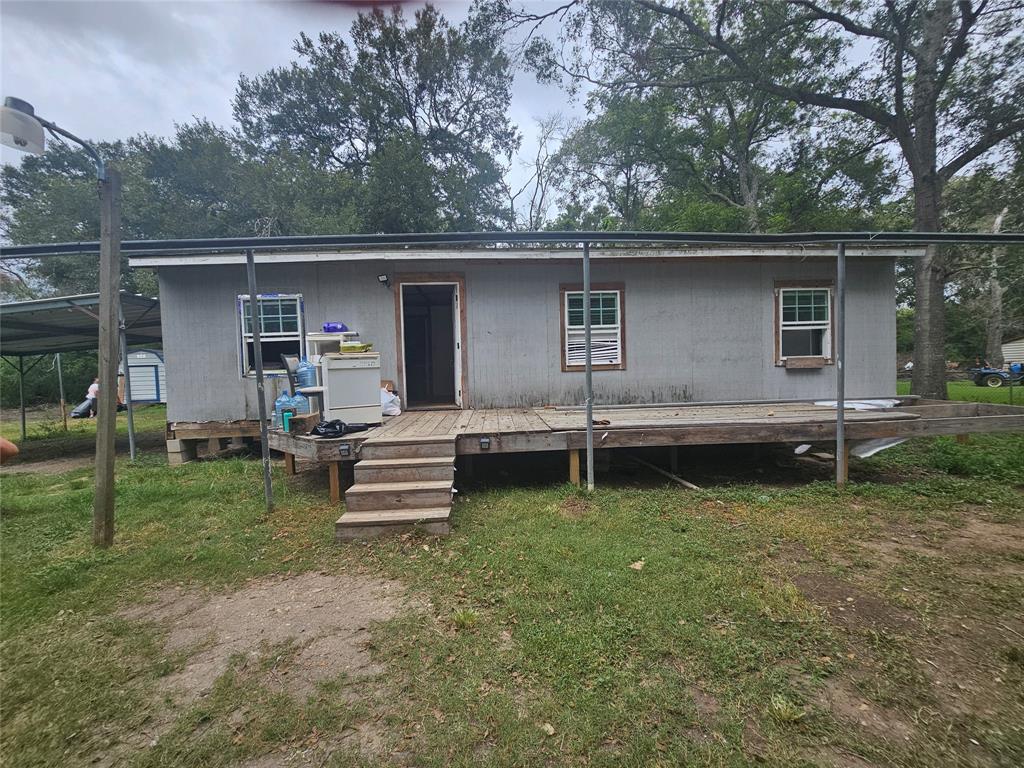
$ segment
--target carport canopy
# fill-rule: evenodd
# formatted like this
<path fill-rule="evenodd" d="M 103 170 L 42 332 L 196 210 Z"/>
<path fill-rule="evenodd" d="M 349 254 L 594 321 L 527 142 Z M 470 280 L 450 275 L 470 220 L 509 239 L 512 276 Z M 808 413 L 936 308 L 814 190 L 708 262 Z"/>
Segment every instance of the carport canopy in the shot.
<path fill-rule="evenodd" d="M 74 351 L 97 350 L 99 346 L 99 293 L 93 293 L 0 304 L 0 356 L 18 371 L 21 431 L 23 441 L 27 435 L 24 396 L 24 376 L 47 355 Z M 121 358 L 125 361 L 128 345 L 157 345 L 162 339 L 159 299 L 121 291 Z M 126 398 L 128 409 L 129 440 L 133 460 L 136 455 L 130 386 L 126 379 Z M 25 366 L 25 357 L 37 357 L 29 366 Z M 17 365 L 10 361 L 9 356 L 18 358 Z M 63 383 L 61 378 L 61 395 L 63 404 Z"/>
<path fill-rule="evenodd" d="M 99 345 L 99 325 L 98 321 L 99 293 L 86 294 L 7 303 L 0 305 L 0 355 L 15 357 L 44 355 L 61 352 L 96 350 Z M 120 297 L 126 340 L 128 345 L 159 344 L 162 338 L 159 300 L 122 291 Z"/>

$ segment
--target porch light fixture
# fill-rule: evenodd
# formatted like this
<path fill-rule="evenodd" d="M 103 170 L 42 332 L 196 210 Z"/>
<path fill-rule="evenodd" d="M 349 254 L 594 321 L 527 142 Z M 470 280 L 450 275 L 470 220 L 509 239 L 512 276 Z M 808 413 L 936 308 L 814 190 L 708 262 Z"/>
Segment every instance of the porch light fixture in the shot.
<path fill-rule="evenodd" d="M 386 288 L 390 288 L 391 284 L 390 277 L 386 274 L 377 274 L 377 279 L 380 284 Z"/>
<path fill-rule="evenodd" d="M 479 445 L 481 450 L 489 450 L 491 445 L 491 441 L 489 437 L 481 437 L 479 440 Z"/>

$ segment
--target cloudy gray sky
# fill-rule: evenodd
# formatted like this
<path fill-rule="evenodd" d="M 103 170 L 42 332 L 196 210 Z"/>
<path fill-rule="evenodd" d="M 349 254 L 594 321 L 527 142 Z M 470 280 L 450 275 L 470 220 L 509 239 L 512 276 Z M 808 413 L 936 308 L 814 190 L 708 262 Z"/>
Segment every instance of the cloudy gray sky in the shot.
<path fill-rule="evenodd" d="M 3 0 L 0 4 L 0 87 L 4 96 L 16 96 L 33 103 L 38 113 L 82 137 L 97 140 L 121 139 L 142 132 L 168 136 L 176 123 L 204 116 L 225 127 L 232 124 L 231 103 L 239 74 L 255 75 L 293 60 L 292 43 L 301 31 L 313 35 L 322 30 L 348 30 L 357 12 L 350 4 L 288 0 L 269 2 L 250 0 L 169 0 L 150 2 L 135 0 Z M 534 119 L 555 112 L 580 114 L 583 109 L 554 87 L 542 86 L 523 72 L 517 76 L 510 116 L 524 134 L 523 153 L 531 151 Z M 451 21 L 461 21 L 469 8 L 468 2 L 434 2 Z M 18 152 L 4 148 L 0 158 L 5 162 L 17 161 Z M 512 178 L 522 176 L 515 161 Z"/>

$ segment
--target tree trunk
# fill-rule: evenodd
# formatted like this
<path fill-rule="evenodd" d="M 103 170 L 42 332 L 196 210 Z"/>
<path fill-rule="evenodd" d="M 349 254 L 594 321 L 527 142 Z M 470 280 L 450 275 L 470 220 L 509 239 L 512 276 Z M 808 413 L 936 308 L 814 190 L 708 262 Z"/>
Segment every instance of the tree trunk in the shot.
<path fill-rule="evenodd" d="M 1002 351 L 1003 323 L 1003 299 L 1004 289 L 999 281 L 999 266 L 1000 258 L 1005 255 L 1005 249 L 1001 247 L 993 247 L 991 255 L 988 283 L 989 305 L 986 327 L 986 360 L 994 367 L 1001 368 L 1004 363 Z M 1009 208 L 1005 207 L 997 216 L 993 226 L 993 233 L 999 233 L 1005 216 Z"/>
<path fill-rule="evenodd" d="M 937 245 L 931 245 L 926 248 L 926 254 L 915 262 L 914 275 L 915 296 L 914 331 L 914 366 L 912 376 L 911 392 L 924 398 L 947 399 L 945 348 L 945 292 L 946 274 L 942 251 Z M 938 232 L 940 227 L 941 182 L 932 170 L 915 178 L 914 190 L 915 202 L 915 231 Z"/>

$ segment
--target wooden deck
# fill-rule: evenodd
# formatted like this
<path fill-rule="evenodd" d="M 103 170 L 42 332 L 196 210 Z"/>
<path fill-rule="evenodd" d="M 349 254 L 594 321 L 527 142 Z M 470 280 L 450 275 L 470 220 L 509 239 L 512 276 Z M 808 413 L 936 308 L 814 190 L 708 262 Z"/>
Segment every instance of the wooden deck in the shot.
<path fill-rule="evenodd" d="M 337 540 L 366 538 L 418 527 L 437 533 L 448 532 L 456 456 L 489 453 L 566 451 L 570 482 L 581 483 L 581 454 L 586 438 L 586 411 L 578 408 L 524 408 L 514 409 L 436 410 L 411 411 L 387 419 L 380 427 L 329 440 L 271 431 L 269 446 L 286 454 L 286 471 L 294 474 L 296 458 L 329 465 L 331 501 L 346 499 L 346 511 L 336 523 Z M 708 444 L 832 442 L 836 434 L 836 409 L 807 402 L 767 402 L 759 403 L 598 407 L 594 411 L 594 444 L 597 449 Z M 847 450 L 861 440 L 1024 430 L 1024 407 L 907 400 L 892 408 L 845 411 Z"/>
<path fill-rule="evenodd" d="M 515 409 L 417 410 L 386 418 L 384 425 L 337 440 L 321 440 L 275 432 L 271 434 L 271 447 L 304 459 L 323 461 L 353 461 L 359 458 L 360 446 L 368 440 L 421 440 L 454 437 L 457 454 L 577 450 L 585 445 L 585 411 L 577 408 L 519 408 Z M 807 402 L 766 402 L 732 405 L 619 406 L 594 408 L 595 446 L 601 448 L 741 443 L 818 442 L 835 439 L 836 409 Z M 1024 407 L 908 400 L 893 408 L 865 411 L 846 409 L 846 433 L 849 440 L 1012 431 L 1024 431 Z"/>

